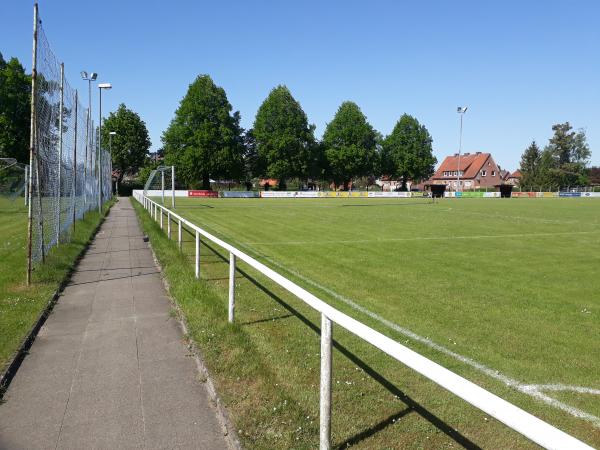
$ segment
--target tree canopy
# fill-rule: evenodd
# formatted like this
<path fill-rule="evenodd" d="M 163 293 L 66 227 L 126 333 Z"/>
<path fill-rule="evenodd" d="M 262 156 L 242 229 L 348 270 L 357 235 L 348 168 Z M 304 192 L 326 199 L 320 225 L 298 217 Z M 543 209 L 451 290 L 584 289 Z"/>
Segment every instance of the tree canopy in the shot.
<path fill-rule="evenodd" d="M 520 185 L 530 189 L 544 186 L 553 187 L 564 187 L 588 184 L 586 166 L 588 165 L 591 154 L 584 130 L 574 131 L 569 122 L 552 125 L 554 133 L 549 142 L 541 153 L 534 141 L 523 153 L 521 161 L 521 170 L 523 177 Z"/>
<path fill-rule="evenodd" d="M 286 86 L 280 85 L 273 89 L 258 110 L 251 134 L 256 148 L 256 154 L 259 160 L 255 167 L 260 168 L 260 175 L 266 176 L 278 179 L 280 189 L 284 189 L 288 179 L 292 177 L 309 177 L 315 156 L 314 125 L 309 125 L 307 117 L 298 101 L 294 99 L 289 90 Z"/>
<path fill-rule="evenodd" d="M 210 178 L 242 179 L 244 166 L 243 156 L 244 151 L 239 112 L 231 113 L 232 107 L 223 88 L 217 86 L 209 75 L 199 75 L 189 87 L 176 112 L 174 118 L 162 137 L 165 153 L 165 162 L 178 166 L 178 179 L 192 188 L 200 181 L 203 189 L 210 189 Z"/>
<path fill-rule="evenodd" d="M 433 156 L 432 139 L 426 127 L 420 124 L 417 119 L 404 113 L 396 124 L 391 134 L 384 139 L 382 151 L 382 172 L 393 177 L 402 178 L 402 189 L 406 191 L 406 184 L 408 180 L 421 180 L 429 177 L 434 173 L 434 169 L 437 159 Z"/>
<path fill-rule="evenodd" d="M 7 63 L 0 53 L 0 157 L 12 157 L 25 164 L 29 163 L 30 106 L 31 78 L 25 72 L 24 68 L 16 58 L 11 58 Z"/>
<path fill-rule="evenodd" d="M 358 105 L 346 100 L 339 108 L 334 118 L 327 126 L 323 138 L 323 144 L 328 167 L 327 170 L 330 177 L 336 185 L 342 184 L 346 191 L 350 181 L 357 177 L 372 175 L 376 169 L 378 162 L 378 154 L 377 150 L 378 134 L 368 122 Z"/>
<path fill-rule="evenodd" d="M 110 143 L 112 157 L 113 169 L 119 170 L 118 181 L 119 183 L 125 174 L 130 174 L 135 173 L 144 165 L 151 143 L 146 125 L 137 113 L 127 108 L 125 104 L 120 104 L 118 108 L 115 112 L 111 112 L 107 118 L 103 120 L 102 135 L 103 148 L 108 148 Z M 115 132 L 117 135 L 110 136 L 110 132 Z"/>

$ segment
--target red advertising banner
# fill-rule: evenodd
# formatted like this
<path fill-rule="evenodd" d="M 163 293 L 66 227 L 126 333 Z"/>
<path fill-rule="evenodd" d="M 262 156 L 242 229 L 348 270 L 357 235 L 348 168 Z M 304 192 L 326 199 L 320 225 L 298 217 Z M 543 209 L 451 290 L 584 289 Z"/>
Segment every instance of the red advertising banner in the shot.
<path fill-rule="evenodd" d="M 188 197 L 211 197 L 215 198 L 218 197 L 218 192 L 216 191 L 202 190 L 188 190 Z"/>

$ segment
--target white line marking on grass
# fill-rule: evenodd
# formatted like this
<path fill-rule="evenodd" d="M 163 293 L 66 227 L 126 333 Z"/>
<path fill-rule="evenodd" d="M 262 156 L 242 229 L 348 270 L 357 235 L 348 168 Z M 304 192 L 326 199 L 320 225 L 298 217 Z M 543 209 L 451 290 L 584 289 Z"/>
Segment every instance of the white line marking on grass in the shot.
<path fill-rule="evenodd" d="M 574 392 L 582 394 L 600 395 L 600 389 L 596 389 L 592 388 L 576 386 L 561 384 L 543 384 L 541 385 L 529 385 L 536 389 L 542 391 L 551 391 L 560 392 L 565 391 Z"/>
<path fill-rule="evenodd" d="M 388 320 L 350 299 L 304 276 L 295 270 L 290 269 L 272 258 L 263 254 L 245 243 L 229 238 L 232 241 L 265 259 L 269 260 L 271 264 L 295 276 L 306 283 L 322 291 L 393 330 L 461 362 L 492 378 L 497 380 L 510 387 L 539 400 L 550 406 L 568 413 L 573 416 L 587 421 L 600 429 L 600 417 L 593 415 L 555 399 L 543 393 L 542 390 L 557 391 L 570 391 L 587 394 L 595 394 L 600 391 L 592 388 L 555 384 L 538 385 L 532 384 L 525 384 L 502 373 L 470 358 L 459 354 L 440 345 L 425 337 L 419 335 L 408 329 Z M 212 227 L 204 225 L 205 227 L 216 231 Z M 553 233 L 557 234 L 573 234 L 571 233 Z M 221 225 L 224 229 L 229 227 Z M 579 232 L 583 233 L 595 233 L 593 232 Z"/>
<path fill-rule="evenodd" d="M 419 241 L 458 240 L 468 240 L 504 238 L 517 238 L 540 237 L 552 237 L 564 235 L 576 235 L 595 234 L 600 233 L 600 230 L 595 230 L 591 231 L 566 232 L 544 233 L 528 233 L 510 234 L 488 235 L 447 236 L 442 236 L 399 238 L 369 239 L 339 240 L 315 241 L 280 241 L 258 242 L 246 242 L 242 245 L 262 245 L 266 246 L 281 245 L 315 245 L 338 244 L 366 243 L 364 244 L 378 243 L 412 241 Z M 237 242 L 241 245 L 243 243 Z"/>

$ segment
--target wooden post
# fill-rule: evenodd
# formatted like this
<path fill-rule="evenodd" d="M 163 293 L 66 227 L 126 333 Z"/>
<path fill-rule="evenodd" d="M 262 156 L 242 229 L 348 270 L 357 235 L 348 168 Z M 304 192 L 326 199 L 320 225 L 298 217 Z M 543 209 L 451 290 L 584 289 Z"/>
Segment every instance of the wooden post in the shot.
<path fill-rule="evenodd" d="M 34 161 L 36 158 L 35 135 L 36 131 L 36 93 L 37 65 L 38 22 L 38 4 L 34 3 L 33 33 L 32 64 L 31 87 L 31 99 L 30 106 L 31 110 L 30 117 L 30 158 L 28 184 L 28 242 L 27 273 L 26 280 L 28 287 L 31 283 L 32 263 L 33 216 L 32 213 L 32 182 L 33 178 L 32 173 L 34 166 Z"/>

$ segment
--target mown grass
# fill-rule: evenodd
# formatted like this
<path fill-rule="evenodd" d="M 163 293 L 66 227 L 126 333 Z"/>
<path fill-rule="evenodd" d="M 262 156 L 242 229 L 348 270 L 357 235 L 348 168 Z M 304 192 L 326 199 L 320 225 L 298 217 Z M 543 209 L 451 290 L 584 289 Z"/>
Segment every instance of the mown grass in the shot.
<path fill-rule="evenodd" d="M 467 378 L 586 441 L 598 445 L 600 440 L 597 427 L 522 394 L 462 363 L 385 327 L 378 321 L 356 311 L 313 282 L 351 298 L 381 316 L 524 383 L 564 383 L 600 388 L 598 377 L 600 343 L 592 337 L 598 328 L 599 203 L 585 199 L 515 199 L 447 200 L 433 205 L 424 200 L 350 199 L 297 200 L 199 199 L 179 201 L 178 212 L 255 256 L 339 308 Z M 177 299 L 185 298 L 184 309 L 194 338 L 201 348 L 247 445 L 254 448 L 311 448 L 316 445 L 318 417 L 318 315 L 241 263 L 246 274 L 238 279 L 237 326 L 226 326 L 227 265 L 221 258 L 226 256 L 202 246 L 202 282 L 194 281 L 189 257 L 193 254 L 192 236 L 186 235 L 182 257 L 162 233 L 142 215 Z M 432 448 L 479 445 L 483 447 L 511 448 L 531 445 L 520 436 L 338 328 L 334 332 L 339 345 L 334 357 L 334 441 L 338 446 L 350 443 L 366 448 Z M 554 396 L 592 414 L 599 414 L 598 397 L 563 393 Z"/>
<path fill-rule="evenodd" d="M 26 286 L 26 277 L 27 210 L 19 198 L 14 202 L 2 199 L 0 203 L 0 235 L 2 239 L 0 246 L 0 336 L 0 371 L 3 371 L 46 306 L 54 293 L 73 266 L 77 257 L 87 244 L 100 221 L 100 215 L 96 211 L 87 213 L 84 220 L 78 221 L 70 242 L 53 248 L 48 255 L 44 264 L 36 264 L 32 277 L 32 285 Z"/>

